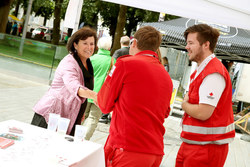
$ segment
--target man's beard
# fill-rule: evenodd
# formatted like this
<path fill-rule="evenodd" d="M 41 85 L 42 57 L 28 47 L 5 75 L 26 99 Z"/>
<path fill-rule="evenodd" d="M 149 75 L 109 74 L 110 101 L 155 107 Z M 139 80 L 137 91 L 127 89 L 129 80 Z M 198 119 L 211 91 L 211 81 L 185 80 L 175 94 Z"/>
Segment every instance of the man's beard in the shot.
<path fill-rule="evenodd" d="M 202 58 L 204 54 L 204 52 L 200 47 L 197 52 L 192 59 L 192 56 L 190 60 L 193 61 L 194 61 L 198 63 Z"/>

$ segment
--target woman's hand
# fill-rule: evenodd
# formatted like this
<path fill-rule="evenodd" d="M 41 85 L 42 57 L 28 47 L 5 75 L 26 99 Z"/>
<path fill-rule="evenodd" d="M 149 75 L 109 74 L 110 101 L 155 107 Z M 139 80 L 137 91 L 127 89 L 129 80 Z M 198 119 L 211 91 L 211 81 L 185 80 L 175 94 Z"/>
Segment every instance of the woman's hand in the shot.
<path fill-rule="evenodd" d="M 79 88 L 78 90 L 78 94 L 80 97 L 92 99 L 95 101 L 97 101 L 97 93 L 91 90 L 87 89 Z"/>

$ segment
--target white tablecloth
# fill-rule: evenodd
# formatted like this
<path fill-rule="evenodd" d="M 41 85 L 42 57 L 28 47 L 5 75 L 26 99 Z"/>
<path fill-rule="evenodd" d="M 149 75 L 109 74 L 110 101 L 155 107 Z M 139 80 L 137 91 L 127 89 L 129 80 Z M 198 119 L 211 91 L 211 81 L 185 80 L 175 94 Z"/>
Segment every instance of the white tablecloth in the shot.
<path fill-rule="evenodd" d="M 68 166 L 77 167 L 105 167 L 104 150 L 102 145 L 87 141 L 77 142 L 70 142 L 64 139 L 65 136 L 56 133 L 43 128 L 39 128 L 39 127 L 13 120 L 7 120 L 9 121 L 0 122 L 0 134 L 9 133 L 9 127 L 15 127 L 23 129 L 23 134 L 15 134 L 23 138 L 19 141 L 15 141 L 15 144 L 5 149 L 0 149 L 0 167 L 15 167 L 19 166 L 32 167 L 36 166 L 41 167 L 64 167 Z"/>

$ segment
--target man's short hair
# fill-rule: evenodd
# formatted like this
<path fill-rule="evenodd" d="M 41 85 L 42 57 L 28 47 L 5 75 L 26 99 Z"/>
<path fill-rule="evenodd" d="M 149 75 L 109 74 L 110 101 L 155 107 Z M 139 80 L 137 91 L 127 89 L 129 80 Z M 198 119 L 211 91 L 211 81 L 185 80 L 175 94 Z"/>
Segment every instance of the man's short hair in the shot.
<path fill-rule="evenodd" d="M 122 36 L 120 39 L 120 43 L 123 45 L 128 46 L 130 41 L 130 38 L 127 36 Z"/>
<path fill-rule="evenodd" d="M 206 24 L 197 24 L 199 25 L 194 25 L 186 29 L 185 33 L 184 31 L 184 36 L 186 40 L 189 33 L 198 33 L 197 35 L 197 39 L 201 45 L 207 41 L 211 42 L 210 43 L 210 49 L 213 53 L 214 52 L 218 38 L 220 34 L 218 30 Z"/>
<path fill-rule="evenodd" d="M 161 33 L 153 27 L 151 26 L 145 26 L 143 27 L 142 27 L 138 30 L 136 32 L 134 36 L 134 37 L 137 41 L 137 48 L 142 51 L 145 50 L 150 50 L 156 52 L 158 48 L 159 48 L 161 43 L 162 37 Z"/>

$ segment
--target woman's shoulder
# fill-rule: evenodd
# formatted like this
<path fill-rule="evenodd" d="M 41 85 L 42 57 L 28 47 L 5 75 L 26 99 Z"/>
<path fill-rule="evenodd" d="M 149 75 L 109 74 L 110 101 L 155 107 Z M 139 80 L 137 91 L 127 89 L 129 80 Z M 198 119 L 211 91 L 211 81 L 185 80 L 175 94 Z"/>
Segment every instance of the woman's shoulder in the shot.
<path fill-rule="evenodd" d="M 69 54 L 65 56 L 60 62 L 58 66 L 58 68 L 63 68 L 73 66 L 75 66 L 77 63 L 74 58 L 72 54 Z"/>
<path fill-rule="evenodd" d="M 74 56 L 70 53 L 66 55 L 63 59 L 72 59 L 73 57 Z"/>
<path fill-rule="evenodd" d="M 71 61 L 71 63 L 76 61 L 73 60 L 75 60 L 72 54 L 69 54 L 65 56 L 61 61 L 61 63 L 70 63 Z"/>

